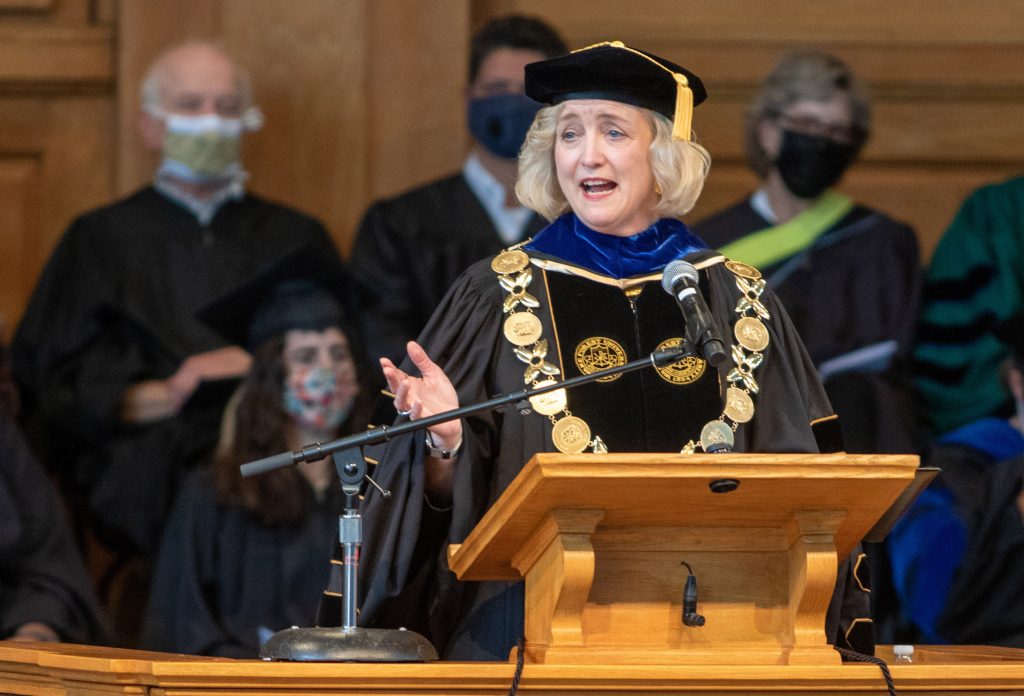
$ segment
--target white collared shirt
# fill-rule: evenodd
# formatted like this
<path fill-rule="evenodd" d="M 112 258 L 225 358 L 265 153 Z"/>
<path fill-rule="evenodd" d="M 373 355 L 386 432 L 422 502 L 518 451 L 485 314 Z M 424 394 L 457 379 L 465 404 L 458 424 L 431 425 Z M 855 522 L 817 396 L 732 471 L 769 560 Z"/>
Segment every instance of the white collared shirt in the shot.
<path fill-rule="evenodd" d="M 533 214 L 531 209 L 521 206 L 510 208 L 505 206 L 506 193 L 503 185 L 490 174 L 480 161 L 476 154 L 471 152 L 464 164 L 462 173 L 469 187 L 484 208 L 495 227 L 500 238 L 508 245 L 521 241 L 527 225 Z"/>
<path fill-rule="evenodd" d="M 778 223 L 778 219 L 770 204 L 766 189 L 762 187 L 753 193 L 750 199 L 750 204 L 756 213 L 774 225 Z"/>

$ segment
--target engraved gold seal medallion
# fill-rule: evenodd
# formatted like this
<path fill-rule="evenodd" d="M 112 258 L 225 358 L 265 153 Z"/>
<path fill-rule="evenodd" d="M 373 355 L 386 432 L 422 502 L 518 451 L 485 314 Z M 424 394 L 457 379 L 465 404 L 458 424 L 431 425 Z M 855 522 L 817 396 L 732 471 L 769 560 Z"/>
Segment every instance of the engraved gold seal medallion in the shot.
<path fill-rule="evenodd" d="M 762 276 L 759 270 L 754 267 L 744 263 L 732 260 L 725 261 L 725 266 L 736 275 L 753 280 L 759 280 Z"/>
<path fill-rule="evenodd" d="M 537 341 L 542 333 L 541 322 L 537 316 L 529 312 L 516 312 L 507 317 L 503 326 L 504 334 L 507 340 L 516 346 L 527 346 Z"/>
<path fill-rule="evenodd" d="M 565 389 L 559 389 L 529 397 L 530 404 L 536 412 L 548 416 L 554 415 L 565 409 L 567 402 L 567 395 Z M 535 387 L 543 387 L 555 384 L 555 381 L 548 379 L 536 384 Z"/>
<path fill-rule="evenodd" d="M 552 431 L 552 437 L 555 447 L 560 451 L 567 454 L 577 454 L 583 452 L 589 444 L 591 437 L 589 425 L 583 419 L 573 416 L 568 416 L 558 420 L 554 425 Z"/>
<path fill-rule="evenodd" d="M 743 390 L 733 387 L 728 387 L 726 397 L 726 404 L 724 410 L 725 415 L 737 423 L 744 423 L 748 422 L 753 418 L 754 412 L 754 404 L 750 396 Z"/>
<path fill-rule="evenodd" d="M 701 445 L 705 452 L 710 453 L 720 449 L 727 448 L 731 449 L 734 443 L 734 435 L 731 428 L 721 420 L 714 420 L 707 423 L 702 429 L 700 439 Z"/>
<path fill-rule="evenodd" d="M 518 272 L 526 268 L 529 263 L 529 256 L 524 252 L 517 250 L 503 252 L 495 257 L 490 264 L 493 271 L 499 274 L 505 275 Z"/>
<path fill-rule="evenodd" d="M 763 351 L 769 344 L 769 334 L 766 326 L 758 319 L 754 317 L 740 317 L 734 326 L 734 334 L 736 339 L 739 344 L 748 350 L 753 351 Z"/>
<path fill-rule="evenodd" d="M 620 344 L 610 338 L 602 337 L 593 337 L 584 340 L 577 345 L 574 355 L 575 364 L 582 374 L 591 374 L 606 369 L 627 364 L 626 353 Z M 619 374 L 598 378 L 597 382 L 611 382 L 622 375 Z"/>
<path fill-rule="evenodd" d="M 679 385 L 692 383 L 702 376 L 706 368 L 706 361 L 696 356 L 688 355 L 680 360 L 670 364 L 656 367 L 658 374 L 667 382 Z M 679 346 L 683 343 L 683 339 L 679 337 L 663 340 L 657 347 L 657 351 Z"/>

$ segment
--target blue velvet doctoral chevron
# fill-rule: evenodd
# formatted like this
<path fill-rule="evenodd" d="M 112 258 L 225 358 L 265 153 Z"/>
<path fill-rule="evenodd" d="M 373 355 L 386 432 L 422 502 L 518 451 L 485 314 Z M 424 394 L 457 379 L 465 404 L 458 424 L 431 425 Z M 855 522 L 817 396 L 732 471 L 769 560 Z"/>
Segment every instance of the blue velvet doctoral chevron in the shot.
<path fill-rule="evenodd" d="M 708 249 L 707 245 L 679 220 L 667 218 L 661 219 L 647 229 L 629 237 L 622 237 L 598 232 L 589 228 L 572 213 L 567 213 L 554 221 L 535 236 L 524 248 L 529 251 L 555 258 L 600 274 L 619 279 L 649 274 L 662 270 L 668 263 L 694 251 Z"/>

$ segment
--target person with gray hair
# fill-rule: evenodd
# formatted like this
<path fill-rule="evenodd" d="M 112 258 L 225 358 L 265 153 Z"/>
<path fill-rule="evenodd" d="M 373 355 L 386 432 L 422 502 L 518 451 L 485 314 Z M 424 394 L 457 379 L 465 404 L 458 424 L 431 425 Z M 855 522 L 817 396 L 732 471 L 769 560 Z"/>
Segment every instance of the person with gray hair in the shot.
<path fill-rule="evenodd" d="M 155 62 L 143 85 L 140 126 L 145 146 L 163 153 L 152 184 L 111 205 L 84 214 L 72 223 L 47 262 L 13 341 L 13 369 L 35 448 L 61 479 L 80 523 L 116 555 L 111 578 L 131 559 L 142 559 L 141 576 L 156 549 L 162 523 L 183 473 L 210 457 L 227 397 L 252 363 L 246 350 L 230 344 L 194 317 L 197 308 L 239 286 L 284 255 L 307 247 L 344 275 L 336 249 L 322 225 L 312 217 L 247 193 L 241 158 L 241 134 L 255 126 L 247 77 L 216 44 L 192 42 L 170 49 Z"/>
<path fill-rule="evenodd" d="M 695 225 L 695 231 L 723 254 L 760 268 L 788 311 L 826 385 L 841 422 L 848 452 L 916 452 L 916 425 L 906 366 L 918 309 L 920 278 L 918 247 L 913 229 L 834 190 L 865 144 L 871 130 L 871 107 L 866 88 L 844 61 L 822 52 L 798 52 L 784 56 L 760 86 L 746 114 L 745 145 L 749 167 L 761 178 L 761 186 L 749 197 Z"/>

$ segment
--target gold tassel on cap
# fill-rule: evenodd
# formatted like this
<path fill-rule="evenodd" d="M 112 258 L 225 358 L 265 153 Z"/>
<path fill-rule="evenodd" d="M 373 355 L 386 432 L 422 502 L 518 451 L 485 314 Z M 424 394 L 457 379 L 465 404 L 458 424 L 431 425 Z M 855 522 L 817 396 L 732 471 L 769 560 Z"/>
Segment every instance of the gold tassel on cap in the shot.
<path fill-rule="evenodd" d="M 653 58 L 635 49 L 625 45 L 622 41 L 615 40 L 597 43 L 572 51 L 572 54 L 597 48 L 609 47 L 622 49 L 638 56 L 657 66 L 671 75 L 677 83 L 676 101 L 673 122 L 672 139 L 687 141 L 691 140 L 693 108 L 693 93 L 689 86 L 687 77 L 683 74 L 672 71 Z"/>
<path fill-rule="evenodd" d="M 679 73 L 672 73 L 677 85 L 676 102 L 673 123 L 672 140 L 678 140 L 689 141 L 691 136 L 693 108 L 693 93 L 689 87 L 687 78 Z"/>

